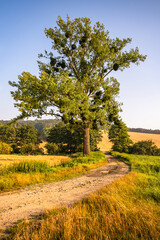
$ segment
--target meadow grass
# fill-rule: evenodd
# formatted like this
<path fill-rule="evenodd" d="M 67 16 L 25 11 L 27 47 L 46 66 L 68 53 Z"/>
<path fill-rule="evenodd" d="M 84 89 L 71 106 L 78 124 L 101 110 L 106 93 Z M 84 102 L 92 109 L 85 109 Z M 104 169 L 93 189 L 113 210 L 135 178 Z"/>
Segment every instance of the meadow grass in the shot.
<path fill-rule="evenodd" d="M 56 208 L 43 214 L 39 219 L 28 222 L 21 222 L 16 227 L 9 229 L 10 237 L 7 239 L 19 240 L 23 239 L 25 240 L 29 239 L 36 240 L 38 239 L 49 240 L 53 239 L 58 240 L 84 240 L 110 239 L 119 240 L 134 240 L 139 239 L 143 240 L 160 239 L 160 200 L 159 196 L 160 178 L 159 172 L 160 162 L 160 157 L 140 156 L 126 154 L 122 154 L 114 152 L 114 155 L 122 159 L 131 166 L 131 172 L 124 177 L 116 181 L 107 187 L 102 188 L 99 192 L 93 193 L 90 197 L 79 202 L 70 207 Z"/>
<path fill-rule="evenodd" d="M 63 180 L 77 176 L 86 172 L 91 169 L 96 168 L 103 165 L 107 163 L 105 155 L 101 152 L 92 152 L 90 155 L 84 156 L 80 153 L 75 155 L 71 158 L 65 158 L 65 160 L 61 160 L 58 165 L 56 160 L 54 165 L 51 161 L 45 161 L 40 158 L 40 160 L 27 160 L 11 161 L 10 164 L 0 166 L 0 192 L 10 191 L 11 190 L 20 188 L 38 183 L 42 183 L 58 181 Z"/>

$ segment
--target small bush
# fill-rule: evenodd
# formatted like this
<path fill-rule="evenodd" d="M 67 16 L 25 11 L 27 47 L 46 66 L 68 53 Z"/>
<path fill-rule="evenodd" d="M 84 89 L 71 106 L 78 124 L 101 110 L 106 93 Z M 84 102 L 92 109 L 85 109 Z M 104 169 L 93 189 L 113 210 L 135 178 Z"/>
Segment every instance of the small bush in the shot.
<path fill-rule="evenodd" d="M 35 144 L 29 143 L 27 144 L 25 144 L 21 147 L 20 152 L 20 153 L 24 155 L 24 154 L 31 155 L 40 155 L 44 154 L 44 152 L 42 148 L 39 148 L 39 146 Z"/>
<path fill-rule="evenodd" d="M 129 149 L 129 153 L 141 155 L 147 155 L 160 156 L 160 149 L 158 149 L 158 148 L 154 143 L 153 141 L 149 140 L 145 141 L 140 141 L 132 145 Z"/>
<path fill-rule="evenodd" d="M 8 144 L 6 143 L 0 142 L 0 154 L 9 154 L 13 151 L 12 147 Z"/>
<path fill-rule="evenodd" d="M 60 152 L 60 146 L 59 148 L 58 144 L 54 143 L 48 143 L 45 145 L 45 149 L 46 148 L 49 155 L 53 155 Z"/>

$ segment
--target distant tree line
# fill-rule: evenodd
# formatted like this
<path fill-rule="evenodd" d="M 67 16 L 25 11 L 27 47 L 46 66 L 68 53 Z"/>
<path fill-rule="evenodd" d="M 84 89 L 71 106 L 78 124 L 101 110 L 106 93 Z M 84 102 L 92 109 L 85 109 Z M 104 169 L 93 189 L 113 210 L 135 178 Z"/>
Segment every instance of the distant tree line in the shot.
<path fill-rule="evenodd" d="M 27 125 L 33 125 L 40 133 L 43 137 L 43 133 L 44 134 L 44 138 L 46 138 L 46 134 L 45 131 L 51 128 L 56 124 L 62 120 L 56 119 L 49 119 L 39 120 L 35 119 L 37 120 L 18 120 L 16 124 L 12 124 L 14 125 L 18 125 L 17 124 L 20 126 Z M 150 129 L 138 128 L 128 128 L 128 131 L 131 132 L 149 133 L 152 134 L 160 134 L 160 130 L 158 129 L 154 130 Z M 0 120 L 0 124 L 3 125 L 5 125 L 9 123 L 11 121 L 7 120 Z M 44 130 L 44 133 L 43 132 Z"/>
<path fill-rule="evenodd" d="M 0 128 L 0 153 L 4 154 L 9 153 L 31 154 L 42 154 L 43 152 L 43 150 L 39 148 L 39 143 L 41 142 L 39 133 L 37 129 L 32 125 L 15 126 L 9 125 L 1 125 Z"/>
<path fill-rule="evenodd" d="M 129 132 L 136 132 L 143 133 L 156 134 L 160 134 L 160 130 L 158 129 L 154 130 L 150 129 L 138 128 L 129 128 Z"/>
<path fill-rule="evenodd" d="M 39 148 L 39 143 L 44 140 L 47 141 L 46 147 L 48 154 L 65 153 L 72 153 L 84 150 L 83 149 L 83 133 L 80 129 L 74 128 L 69 124 L 65 124 L 61 121 L 57 119 L 51 120 L 37 120 L 19 121 L 15 124 L 9 125 L 9 121 L 1 121 L 0 128 L 0 153 L 3 154 L 15 153 L 26 154 L 43 154 L 43 149 Z M 128 133 L 129 130 L 125 124 L 120 118 L 116 118 L 109 128 L 108 131 L 110 140 L 113 144 L 112 150 L 121 152 L 125 152 L 129 153 L 147 155 L 160 155 L 160 151 L 155 144 L 151 141 L 140 141 L 134 144 L 133 144 Z M 97 145 L 102 138 L 102 133 L 101 129 L 92 128 L 94 129 L 90 129 L 90 138 L 91 150 L 98 150 Z M 160 130 L 149 130 L 140 128 L 138 129 L 133 128 L 132 131 L 138 132 L 142 132 L 146 131 L 148 133 L 158 132 Z"/>
<path fill-rule="evenodd" d="M 14 127 L 18 126 L 20 127 L 26 125 L 31 125 L 35 127 L 35 129 L 37 129 L 39 133 L 42 140 L 46 140 L 47 139 L 48 131 L 56 124 L 61 120 L 57 119 L 49 119 L 39 120 L 35 119 L 37 120 L 19 120 L 14 124 L 11 125 Z M 10 121 L 8 120 L 0 120 L 0 125 L 3 125 L 4 126 L 10 123 Z"/>
<path fill-rule="evenodd" d="M 39 148 L 39 144 L 44 138 L 44 132 L 45 134 L 45 139 L 48 143 L 45 146 L 49 154 L 64 153 L 72 153 L 84 150 L 83 149 L 83 134 L 79 129 L 75 128 L 71 128 L 69 124 L 65 124 L 61 121 L 42 121 L 44 122 L 31 121 L 32 125 L 23 124 L 27 121 L 21 121 L 16 124 L 12 125 L 8 124 L 0 125 L 0 153 L 3 154 L 15 153 L 22 154 L 43 154 L 43 149 Z M 102 137 L 101 130 L 95 129 L 91 129 L 90 134 L 91 150 L 98 150 L 97 147 L 98 142 L 100 141 Z"/>

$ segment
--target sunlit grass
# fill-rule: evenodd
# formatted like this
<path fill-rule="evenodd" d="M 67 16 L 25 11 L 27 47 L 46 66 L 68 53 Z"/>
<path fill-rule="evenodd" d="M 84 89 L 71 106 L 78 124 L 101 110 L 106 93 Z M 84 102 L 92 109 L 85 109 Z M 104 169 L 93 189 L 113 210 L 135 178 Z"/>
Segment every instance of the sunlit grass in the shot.
<path fill-rule="evenodd" d="M 99 152 L 92 152 L 90 155 L 84 156 L 81 154 L 77 154 L 77 156 L 73 156 L 73 158 L 61 157 L 56 161 L 56 156 L 47 158 L 45 162 L 43 156 L 38 156 L 38 158 L 35 158 L 36 160 L 29 159 L 29 155 L 27 158 L 22 158 L 10 161 L 9 163 L 0 167 L 0 192 L 10 191 L 11 190 L 20 188 L 38 183 L 42 183 L 58 181 L 63 180 L 77 176 L 86 172 L 91 169 L 96 168 L 103 165 L 107 163 L 106 157 L 103 153 Z"/>
<path fill-rule="evenodd" d="M 38 161 L 47 161 L 50 165 L 54 166 L 55 165 L 61 164 L 61 162 L 68 161 L 72 160 L 71 159 L 70 157 L 66 156 L 43 155 L 26 155 L 26 156 L 15 154 L 9 154 L 1 155 L 0 153 L 0 167 L 5 165 L 9 165 L 14 162 L 27 161 L 33 161 L 31 160 Z"/>
<path fill-rule="evenodd" d="M 160 158 L 154 157 L 140 156 L 125 154 L 113 153 L 117 156 L 130 164 L 132 172 L 108 186 L 103 188 L 97 193 L 93 193 L 90 197 L 75 204 L 71 208 L 66 207 L 54 209 L 45 213 L 39 220 L 33 220 L 29 223 L 23 222 L 10 230 L 10 239 L 17 240 L 25 239 L 23 240 L 31 239 L 33 240 L 42 239 L 46 240 L 57 239 L 69 240 L 74 239 L 79 240 L 84 239 L 89 240 L 96 239 L 133 240 L 149 240 L 151 239 L 156 240 L 160 239 L 160 207 L 159 202 L 160 176 L 155 166 L 159 167 Z"/>

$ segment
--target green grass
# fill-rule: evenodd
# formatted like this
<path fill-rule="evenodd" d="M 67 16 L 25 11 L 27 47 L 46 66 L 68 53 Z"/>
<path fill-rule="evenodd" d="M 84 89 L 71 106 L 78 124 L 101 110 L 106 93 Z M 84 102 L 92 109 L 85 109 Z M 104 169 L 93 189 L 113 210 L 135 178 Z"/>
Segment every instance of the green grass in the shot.
<path fill-rule="evenodd" d="M 156 201 L 158 203 L 160 203 L 160 157 L 154 156 L 146 156 L 129 154 L 114 152 L 112 152 L 115 156 L 122 160 L 131 166 L 131 171 L 136 172 L 143 173 L 139 176 L 142 178 L 142 181 L 139 181 L 139 186 L 137 190 L 137 193 L 141 195 L 143 198 L 148 199 L 152 199 Z"/>
<path fill-rule="evenodd" d="M 132 171 L 140 172 L 142 173 L 146 173 L 147 175 L 151 175 L 159 177 L 160 171 L 160 157 L 158 156 L 148 156 L 129 154 L 114 152 L 112 152 L 112 154 L 121 159 L 125 162 L 131 166 Z"/>
<path fill-rule="evenodd" d="M 23 239 L 24 240 L 30 239 L 34 240 L 38 239 L 49 240 L 53 239 L 58 240 L 83 240 L 81 239 L 90 240 L 105 239 L 114 240 L 156 240 L 160 239 L 160 201 L 159 197 L 160 185 L 159 165 L 160 161 L 160 157 L 155 157 L 139 156 L 126 154 L 122 154 L 114 152 L 113 154 L 124 161 L 131 166 L 131 172 L 127 175 L 107 187 L 105 187 L 98 192 L 93 194 L 88 198 L 83 200 L 69 208 L 65 207 L 61 208 L 57 208 L 45 213 L 37 220 L 33 220 L 28 223 L 23 221 L 9 230 L 10 235 L 8 239 L 19 240 Z"/>
<path fill-rule="evenodd" d="M 106 164 L 106 158 L 104 154 L 100 152 L 92 152 L 89 156 L 84 156 L 80 153 L 75 156 L 67 161 L 66 160 L 57 165 L 53 165 L 46 161 L 30 160 L 21 161 L 9 164 L 10 165 L 0 167 L 0 192 L 10 191 L 11 190 L 21 188 L 30 185 L 38 183 L 51 182 L 62 180 L 73 177 L 77 176 L 84 173 L 93 168 L 95 168 L 101 165 Z"/>

